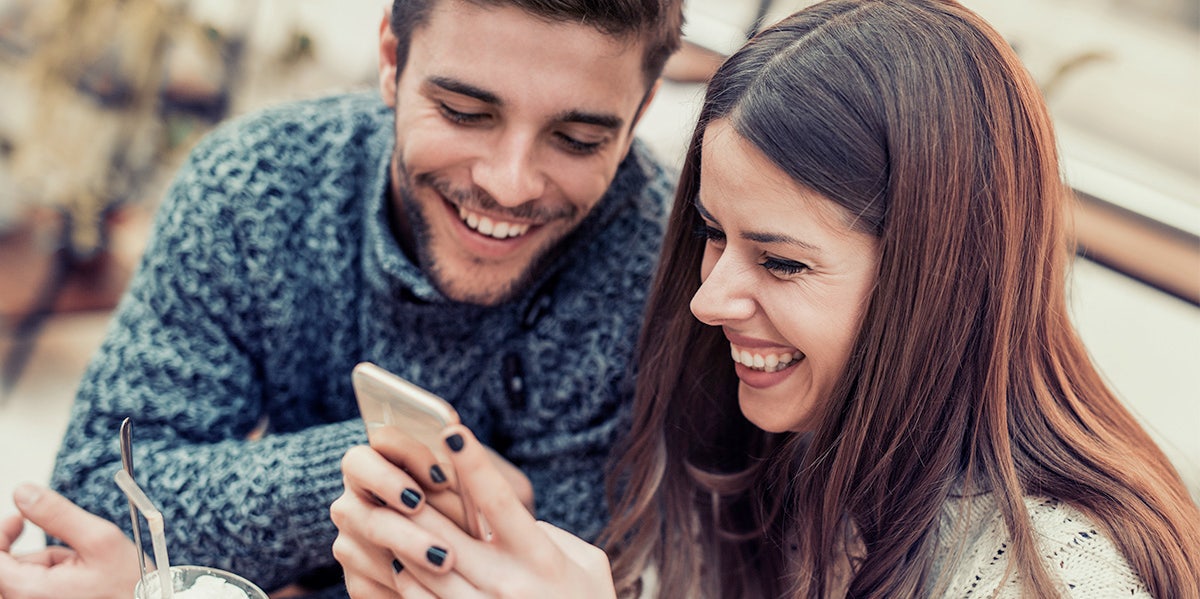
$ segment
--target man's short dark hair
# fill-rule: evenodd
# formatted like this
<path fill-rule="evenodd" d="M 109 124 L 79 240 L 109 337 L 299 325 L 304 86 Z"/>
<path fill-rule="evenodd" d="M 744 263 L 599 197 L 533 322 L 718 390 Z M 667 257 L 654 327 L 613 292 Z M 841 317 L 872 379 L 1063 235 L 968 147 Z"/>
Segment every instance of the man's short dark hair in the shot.
<path fill-rule="evenodd" d="M 514 6 L 532 15 L 553 21 L 571 23 L 585 23 L 610 36 L 644 40 L 645 44 L 642 63 L 647 89 L 658 78 L 667 59 L 679 48 L 682 24 L 682 0 L 457 0 L 490 7 Z M 417 28 L 425 24 L 432 9 L 437 3 L 455 0 L 394 0 L 390 20 L 390 28 L 397 40 L 397 79 L 405 67 L 412 33 Z"/>

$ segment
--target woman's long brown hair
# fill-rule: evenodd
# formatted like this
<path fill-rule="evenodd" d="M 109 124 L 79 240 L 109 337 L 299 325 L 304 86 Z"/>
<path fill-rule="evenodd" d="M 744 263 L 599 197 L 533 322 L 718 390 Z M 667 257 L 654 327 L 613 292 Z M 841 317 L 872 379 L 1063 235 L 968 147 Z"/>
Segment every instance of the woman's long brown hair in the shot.
<path fill-rule="evenodd" d="M 1200 598 L 1200 514 L 1172 465 L 1099 376 L 1069 319 L 1064 290 L 1070 257 L 1069 190 L 1062 184 L 1049 115 L 1032 80 L 1002 38 L 977 16 L 950 0 L 830 0 L 798 13 L 758 35 L 724 64 L 712 79 L 684 166 L 640 343 L 639 378 L 631 433 L 609 486 L 612 520 L 604 536 L 619 589 L 633 593 L 647 566 L 657 568 L 663 597 L 926 596 L 939 586 L 933 570 L 939 518 L 951 494 L 991 491 L 1011 534 L 1009 550 L 1028 596 L 1056 596 L 1055 580 L 1042 566 L 1023 496 L 1049 496 L 1068 503 L 1099 522 L 1156 597 Z M 814 429 L 807 435 L 765 433 L 747 422 L 736 405 L 736 379 L 721 330 L 698 323 L 687 307 L 697 289 L 704 242 L 692 232 L 699 221 L 692 204 L 700 179 L 704 127 L 725 118 L 784 172 L 846 208 L 860 229 L 878 235 L 882 250 L 879 277 L 847 368 Z"/>

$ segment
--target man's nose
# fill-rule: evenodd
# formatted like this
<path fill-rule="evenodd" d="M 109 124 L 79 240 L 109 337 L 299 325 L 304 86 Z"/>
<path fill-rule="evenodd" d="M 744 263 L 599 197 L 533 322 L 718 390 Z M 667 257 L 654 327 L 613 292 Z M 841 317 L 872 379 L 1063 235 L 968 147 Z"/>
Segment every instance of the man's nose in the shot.
<path fill-rule="evenodd" d="M 513 208 L 542 197 L 546 187 L 546 176 L 539 159 L 536 134 L 517 132 L 506 132 L 499 136 L 487 155 L 477 161 L 472 171 L 473 182 L 504 207 Z"/>

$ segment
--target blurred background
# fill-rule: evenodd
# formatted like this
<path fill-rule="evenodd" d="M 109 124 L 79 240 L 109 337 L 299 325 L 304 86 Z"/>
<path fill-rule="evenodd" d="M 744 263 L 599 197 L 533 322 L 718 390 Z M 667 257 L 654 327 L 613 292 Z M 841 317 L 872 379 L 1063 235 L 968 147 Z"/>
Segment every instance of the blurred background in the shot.
<path fill-rule="evenodd" d="M 0 0 L 0 514 L 11 512 L 11 490 L 23 481 L 47 482 L 77 383 L 140 256 L 157 202 L 175 168 L 198 139 L 220 121 L 281 101 L 374 87 L 378 28 L 386 3 L 382 0 Z M 1054 116 L 1067 180 L 1080 194 L 1075 227 L 1080 250 L 1072 275 L 1072 315 L 1097 364 L 1121 397 L 1155 435 L 1200 500 L 1200 184 L 1200 0 L 964 0 L 1009 39 L 1042 89 Z M 679 166 L 708 73 L 757 28 L 812 2 L 793 0 L 687 0 L 686 46 L 668 66 L 664 85 L 639 126 L 638 133 L 665 162 Z M 41 535 L 25 534 L 18 548 L 40 547 Z"/>

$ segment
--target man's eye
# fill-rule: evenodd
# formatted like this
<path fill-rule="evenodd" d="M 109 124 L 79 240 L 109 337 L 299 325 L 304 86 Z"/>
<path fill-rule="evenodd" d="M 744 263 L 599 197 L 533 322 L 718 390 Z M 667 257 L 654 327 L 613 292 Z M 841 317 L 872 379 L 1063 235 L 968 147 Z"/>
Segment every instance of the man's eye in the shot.
<path fill-rule="evenodd" d="M 439 109 L 443 116 L 452 122 L 459 124 L 472 124 L 480 121 L 487 117 L 487 113 L 469 113 L 456 110 L 444 103 L 439 103 Z"/>
<path fill-rule="evenodd" d="M 601 146 L 603 142 L 586 142 L 580 141 L 568 135 L 561 133 L 555 133 L 557 138 L 569 152 L 583 155 L 595 153 Z"/>

